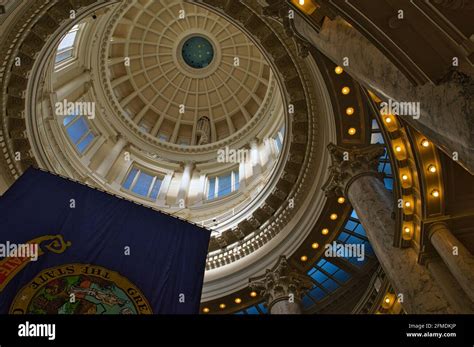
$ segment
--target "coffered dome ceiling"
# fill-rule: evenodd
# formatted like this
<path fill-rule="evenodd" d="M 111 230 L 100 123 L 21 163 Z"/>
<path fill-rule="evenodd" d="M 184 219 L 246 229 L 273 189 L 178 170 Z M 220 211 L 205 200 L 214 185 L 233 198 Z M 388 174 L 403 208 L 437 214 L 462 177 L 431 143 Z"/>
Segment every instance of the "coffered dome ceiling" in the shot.
<path fill-rule="evenodd" d="M 56 48 L 74 27 L 78 33 L 69 60 L 58 63 L 58 51 L 45 57 L 30 75 L 42 76 L 33 80 L 47 82 L 29 89 L 29 99 L 43 101 L 32 109 L 29 128 L 33 130 L 32 152 L 40 167 L 73 178 L 130 200 L 199 224 L 212 230 L 203 298 L 217 298 L 247 286 L 248 278 L 273 263 L 279 255 L 293 253 L 312 229 L 326 202 L 321 186 L 330 160 L 324 145 L 335 140 L 336 132 L 326 84 L 315 60 L 302 58 L 293 39 L 286 37 L 283 28 L 276 22 L 259 17 L 257 9 L 249 9 L 249 26 L 244 25 L 236 19 L 200 4 L 165 0 L 126 0 L 115 4 L 67 26 L 55 36 Z M 70 115 L 54 114 L 56 104 L 68 101 L 94 106 L 95 115 Z M 244 154 L 242 159 L 231 159 L 230 150 Z M 218 155 L 224 150 L 228 158 L 221 161 Z"/>
<path fill-rule="evenodd" d="M 117 22 L 111 35 L 107 65 L 111 88 L 124 114 L 144 133 L 165 142 L 181 145 L 194 145 L 207 144 L 225 139 L 243 129 L 258 112 L 269 90 L 271 70 L 261 53 L 245 34 L 230 22 L 200 7 L 180 1 L 160 1 L 148 1 L 144 6 L 139 1 L 129 8 Z M 208 134 L 201 134 L 202 126 L 198 121 L 204 117 L 208 119 L 209 129 Z"/>

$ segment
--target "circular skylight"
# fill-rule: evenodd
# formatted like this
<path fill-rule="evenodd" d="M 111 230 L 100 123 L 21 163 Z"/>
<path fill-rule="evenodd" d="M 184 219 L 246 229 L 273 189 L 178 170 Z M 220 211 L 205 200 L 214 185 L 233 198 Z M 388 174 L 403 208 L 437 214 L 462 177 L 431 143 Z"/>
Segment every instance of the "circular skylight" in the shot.
<path fill-rule="evenodd" d="M 107 62 L 108 76 L 117 108 L 116 114 L 126 117 L 125 121 L 134 125 L 150 142 L 160 147 L 171 144 L 176 145 L 175 150 L 184 150 L 192 146 L 207 146 L 221 141 L 234 139 L 255 126 L 265 113 L 271 99 L 274 81 L 269 64 L 257 45 L 241 30 L 226 19 L 199 6 L 179 0 L 156 0 L 147 2 L 145 11 L 137 0 L 118 17 L 108 40 L 109 50 Z M 183 11 L 187 14 L 184 20 L 172 15 Z M 129 58 L 129 64 L 124 64 L 124 57 Z M 132 25 L 131 20 L 141 25 Z M 207 120 L 206 124 L 202 124 L 202 120 Z M 152 12 L 156 17 L 150 18 Z"/>
<path fill-rule="evenodd" d="M 212 45 L 210 41 L 202 36 L 194 36 L 185 41 L 182 50 L 182 55 L 185 62 L 191 67 L 197 69 L 201 69 L 209 66 L 212 61 L 214 57 L 214 50 Z"/>

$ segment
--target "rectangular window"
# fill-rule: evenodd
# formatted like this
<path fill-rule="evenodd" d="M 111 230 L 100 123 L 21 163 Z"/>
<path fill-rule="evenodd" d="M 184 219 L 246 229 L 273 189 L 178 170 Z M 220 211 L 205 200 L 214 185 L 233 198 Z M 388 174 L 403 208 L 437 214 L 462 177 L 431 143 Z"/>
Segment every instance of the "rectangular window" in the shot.
<path fill-rule="evenodd" d="M 236 191 L 240 188 L 239 173 L 238 169 L 222 175 L 208 178 L 208 182 L 207 199 L 210 200 L 227 196 Z"/>
<path fill-rule="evenodd" d="M 123 186 L 126 190 L 130 190 L 131 187 L 136 176 L 138 172 L 138 170 L 134 168 L 130 171 L 130 172 L 125 181 L 123 185 Z"/>
<path fill-rule="evenodd" d="M 223 176 L 219 176 L 218 181 L 218 190 L 217 195 L 218 197 L 222 197 L 228 195 L 232 192 L 232 172 L 228 174 Z"/>
<path fill-rule="evenodd" d="M 285 128 L 283 125 L 282 127 L 275 136 L 274 139 L 278 154 L 280 151 L 281 153 L 281 151 L 283 144 L 284 136 L 285 132 Z"/>
<path fill-rule="evenodd" d="M 163 181 L 155 177 L 155 183 L 154 181 L 153 187 L 151 191 L 150 197 L 152 200 L 156 200 L 158 196 L 161 186 L 162 182 Z"/>
<path fill-rule="evenodd" d="M 210 200 L 215 198 L 215 194 L 216 180 L 217 178 L 215 177 L 213 177 L 209 179 L 208 195 L 208 199 Z"/>
<path fill-rule="evenodd" d="M 63 123 L 67 134 L 71 142 L 75 145 L 77 150 L 82 154 L 89 148 L 95 138 L 95 136 L 89 126 L 88 122 L 84 116 L 70 115 L 64 118 Z"/>
<path fill-rule="evenodd" d="M 79 152 L 84 153 L 86 149 L 87 149 L 94 139 L 95 138 L 93 134 L 89 132 L 84 139 L 79 142 L 77 146 Z"/>
<path fill-rule="evenodd" d="M 277 147 L 279 153 L 281 150 L 282 146 L 282 142 L 278 133 L 277 136 L 275 138 L 276 147 Z"/>
<path fill-rule="evenodd" d="M 74 144 L 77 144 L 82 137 L 87 133 L 89 129 L 87 123 L 84 118 L 83 116 L 79 116 L 74 122 L 67 127 L 67 132 L 70 138 Z"/>
<path fill-rule="evenodd" d="M 123 188 L 139 196 L 153 200 L 156 200 L 159 194 L 163 179 L 155 175 L 148 173 L 136 168 L 132 168 L 128 175 L 123 184 Z"/>
<path fill-rule="evenodd" d="M 144 196 L 148 196 L 148 193 L 151 187 L 151 185 L 153 181 L 153 176 L 149 175 L 145 173 L 141 172 L 133 188 L 132 187 L 132 192 L 138 195 Z"/>
<path fill-rule="evenodd" d="M 55 61 L 56 63 L 60 63 L 64 61 L 73 57 L 73 51 L 75 51 L 71 48 L 72 49 L 69 49 L 57 54 L 56 57 Z"/>
<path fill-rule="evenodd" d="M 55 60 L 56 64 L 61 63 L 70 59 L 73 58 L 74 54 L 75 47 L 76 45 L 77 35 L 79 31 L 79 25 L 75 25 L 62 39 L 59 44 L 57 49 L 56 56 Z"/>
<path fill-rule="evenodd" d="M 240 182 L 239 171 L 237 170 L 235 171 L 234 172 L 234 190 L 238 190 L 240 187 Z"/>

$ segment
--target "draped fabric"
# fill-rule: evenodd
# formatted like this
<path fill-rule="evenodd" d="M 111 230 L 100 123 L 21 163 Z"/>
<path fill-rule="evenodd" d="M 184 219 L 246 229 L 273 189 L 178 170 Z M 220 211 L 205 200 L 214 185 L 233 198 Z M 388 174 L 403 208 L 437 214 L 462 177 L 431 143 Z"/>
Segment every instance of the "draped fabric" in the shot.
<path fill-rule="evenodd" d="M 0 198 L 0 242 L 5 253 L 10 246 L 10 254 L 0 254 L 0 313 L 93 313 L 97 314 L 118 313 L 198 314 L 210 232 L 190 223 L 40 170 L 31 168 Z M 28 243 L 39 244 L 37 261 L 29 255 L 27 259 L 19 252 L 11 254 L 14 246 Z M 29 250 L 34 254 L 34 246 L 29 246 Z"/>

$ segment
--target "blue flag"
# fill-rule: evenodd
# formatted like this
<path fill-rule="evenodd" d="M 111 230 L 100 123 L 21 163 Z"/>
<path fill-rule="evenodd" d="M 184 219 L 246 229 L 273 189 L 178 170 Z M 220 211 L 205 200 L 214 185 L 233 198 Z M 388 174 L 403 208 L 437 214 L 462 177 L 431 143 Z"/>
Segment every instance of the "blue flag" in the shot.
<path fill-rule="evenodd" d="M 31 168 L 0 198 L 0 314 L 10 313 L 21 314 L 197 314 L 199 309 L 210 232 L 190 223 L 40 170 Z"/>

